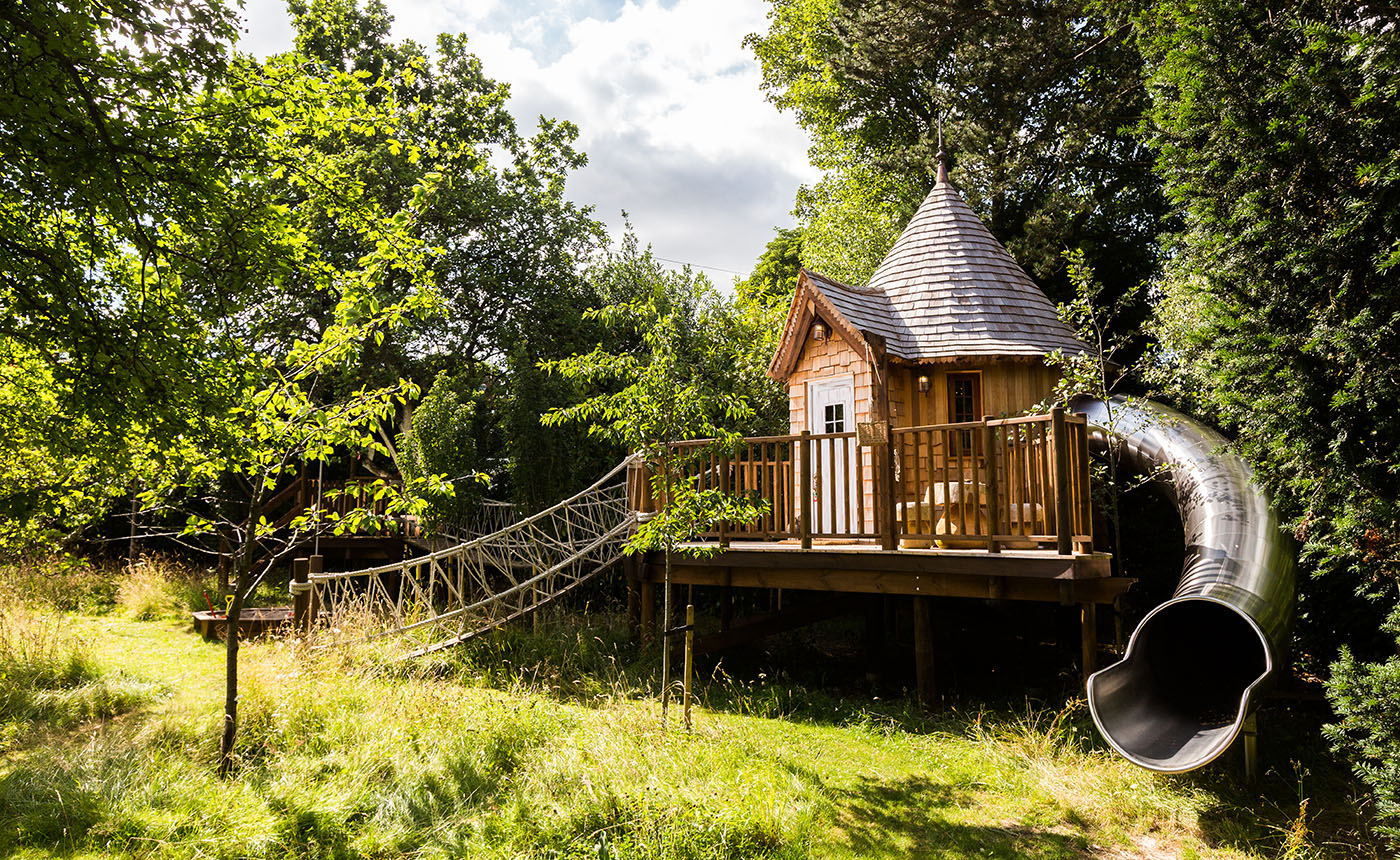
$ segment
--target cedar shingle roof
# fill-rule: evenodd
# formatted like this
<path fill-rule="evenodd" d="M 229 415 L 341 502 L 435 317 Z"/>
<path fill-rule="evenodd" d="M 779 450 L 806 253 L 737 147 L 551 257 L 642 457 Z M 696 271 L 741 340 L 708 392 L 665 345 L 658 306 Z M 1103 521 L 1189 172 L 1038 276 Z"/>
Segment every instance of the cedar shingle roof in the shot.
<path fill-rule="evenodd" d="M 815 317 L 822 316 L 850 336 L 879 335 L 889 356 L 917 362 L 1042 356 L 1057 349 L 1072 354 L 1089 350 L 1059 318 L 1054 306 L 940 173 L 939 179 L 865 287 L 853 287 L 803 269 L 779 346 L 769 366 L 772 377 L 786 380 L 799 358 L 803 338 Z"/>
<path fill-rule="evenodd" d="M 942 181 L 935 185 L 864 289 L 850 287 L 809 272 L 812 282 L 856 328 L 884 336 L 889 354 L 912 361 L 942 361 L 951 359 L 1008 356 L 1040 356 L 1057 349 L 1080 354 L 1088 349 L 1060 319 L 1050 301 L 991 233 L 951 185 Z"/>
<path fill-rule="evenodd" d="M 1087 348 L 1058 317 L 1054 306 L 991 233 L 951 185 L 943 181 L 935 185 L 870 280 L 868 289 L 884 292 L 902 337 L 888 348 L 891 353 L 916 362 L 980 356 L 1038 356 L 1057 349 L 1077 353 Z"/>
<path fill-rule="evenodd" d="M 806 271 L 807 277 L 845 318 L 857 329 L 863 332 L 878 334 L 889 343 L 899 340 L 904 332 L 896 324 L 894 311 L 888 297 L 884 292 L 866 287 L 852 287 L 810 271 Z"/>

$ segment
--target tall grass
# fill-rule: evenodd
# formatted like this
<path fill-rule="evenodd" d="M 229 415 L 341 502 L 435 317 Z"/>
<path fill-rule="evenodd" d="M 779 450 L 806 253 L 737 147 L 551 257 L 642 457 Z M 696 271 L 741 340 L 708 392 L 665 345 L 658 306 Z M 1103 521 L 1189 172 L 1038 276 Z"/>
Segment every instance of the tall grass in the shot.
<path fill-rule="evenodd" d="M 1242 789 L 1147 774 L 1107 754 L 1090 734 L 1082 704 L 928 716 L 905 701 L 877 702 L 717 671 L 699 687 L 694 733 L 661 723 L 651 655 L 638 655 L 612 617 L 552 612 L 536 635 L 524 624 L 423 661 L 397 662 L 382 644 L 319 651 L 296 639 L 251 640 L 243 647 L 241 717 L 232 776 L 214 777 L 220 722 L 222 650 L 166 623 L 137 620 L 148 606 L 159 618 L 180 584 L 127 586 L 117 612 L 96 621 L 6 602 L 0 636 L 0 666 L 34 666 L 26 686 L 35 696 L 120 681 L 133 642 L 139 642 L 151 671 L 167 693 L 121 721 L 24 704 L 10 724 L 27 726 L 30 739 L 0 755 L 0 856 L 279 858 L 475 857 L 492 858 L 888 858 L 1375 857 L 1363 845 L 1327 850 L 1307 827 L 1314 819 L 1282 809 L 1275 829 L 1241 801 Z"/>
<path fill-rule="evenodd" d="M 88 721 L 107 718 L 127 711 L 152 698 L 154 685 L 119 675 L 103 674 L 86 643 L 68 628 L 63 617 L 31 610 L 10 597 L 0 597 L 0 755 L 40 731 L 69 728 Z"/>

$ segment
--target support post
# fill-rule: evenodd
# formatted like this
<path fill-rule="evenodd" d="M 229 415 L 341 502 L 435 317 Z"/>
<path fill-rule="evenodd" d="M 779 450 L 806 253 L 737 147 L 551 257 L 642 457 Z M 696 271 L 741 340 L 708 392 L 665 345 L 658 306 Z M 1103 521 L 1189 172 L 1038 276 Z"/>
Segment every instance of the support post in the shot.
<path fill-rule="evenodd" d="M 1255 713 L 1251 711 L 1246 718 L 1242 727 L 1244 766 L 1244 776 L 1246 783 L 1252 784 L 1257 781 L 1258 773 L 1258 743 L 1257 718 Z"/>
<path fill-rule="evenodd" d="M 724 568 L 721 596 L 720 619 L 720 630 L 724 632 L 729 630 L 732 625 L 733 617 L 733 609 L 732 568 Z"/>
<path fill-rule="evenodd" d="M 626 582 L 627 596 L 627 619 L 629 638 L 633 643 L 639 642 L 641 635 L 641 600 L 638 571 L 638 557 L 635 553 L 624 556 L 623 563 Z"/>
<path fill-rule="evenodd" d="M 1078 488 L 1079 512 L 1086 540 L 1082 543 L 1081 552 L 1094 552 L 1092 503 L 1090 489 L 1090 477 L 1087 421 L 1075 431 L 1077 447 L 1077 461 L 1079 466 L 1075 481 Z"/>
<path fill-rule="evenodd" d="M 687 604 L 685 617 L 686 621 L 683 682 L 684 705 L 683 710 L 685 731 L 688 733 L 692 731 L 692 691 L 695 613 L 693 604 Z"/>
<path fill-rule="evenodd" d="M 801 434 L 799 457 L 800 529 L 801 549 L 812 549 L 812 480 L 810 430 L 803 430 Z"/>
<path fill-rule="evenodd" d="M 867 603 L 864 618 L 864 651 L 866 660 L 875 666 L 883 663 L 885 648 L 885 639 L 886 625 L 883 603 L 886 598 L 879 595 L 870 595 L 865 598 Z"/>
<path fill-rule="evenodd" d="M 656 632 L 656 586 L 649 579 L 643 578 L 640 589 L 641 609 L 641 641 L 644 646 L 649 646 L 654 643 Z M 642 571 L 645 577 L 645 570 Z"/>
<path fill-rule="evenodd" d="M 881 538 L 882 550 L 891 551 L 898 547 L 899 527 L 896 516 L 895 463 L 896 452 L 893 426 L 888 426 L 886 445 L 875 449 L 881 452 L 880 485 L 877 497 L 880 508 Z"/>
<path fill-rule="evenodd" d="M 1056 405 L 1051 411 L 1055 469 L 1057 552 L 1062 555 L 1070 555 L 1073 551 L 1072 545 L 1073 527 L 1071 520 L 1071 503 L 1070 494 L 1068 437 L 1063 408 Z"/>
<path fill-rule="evenodd" d="M 719 458 L 718 466 L 719 470 L 719 488 L 723 496 L 728 497 L 730 493 L 730 457 L 728 453 L 724 453 Z M 729 546 L 728 521 L 723 519 L 718 524 L 718 542 L 721 547 Z"/>
<path fill-rule="evenodd" d="M 984 470 L 987 500 L 987 544 L 986 548 L 988 553 L 999 553 L 1000 549 L 996 536 L 1000 521 L 997 454 L 995 429 L 990 425 L 991 416 L 983 416 L 982 443 L 985 468 Z"/>
<path fill-rule="evenodd" d="M 1087 685 L 1088 678 L 1096 670 L 1097 650 L 1097 619 L 1096 604 L 1089 602 L 1081 603 L 1081 635 L 1082 681 Z"/>
<path fill-rule="evenodd" d="M 307 625 L 305 629 L 309 631 L 313 629 L 319 615 L 319 597 L 313 587 L 310 596 Z M 324 570 L 324 556 L 320 554 L 313 554 L 308 559 L 308 571 L 309 577 L 321 574 Z"/>
<path fill-rule="evenodd" d="M 310 629 L 310 613 L 312 590 L 309 580 L 309 560 L 305 558 L 298 558 L 293 560 L 292 567 L 292 578 L 293 628 L 299 634 L 309 633 Z"/>
<path fill-rule="evenodd" d="M 922 707 L 931 710 L 937 707 L 937 693 L 934 669 L 934 654 L 932 608 L 931 598 L 916 595 L 913 599 L 913 630 L 915 655 L 916 689 L 917 700 Z"/>

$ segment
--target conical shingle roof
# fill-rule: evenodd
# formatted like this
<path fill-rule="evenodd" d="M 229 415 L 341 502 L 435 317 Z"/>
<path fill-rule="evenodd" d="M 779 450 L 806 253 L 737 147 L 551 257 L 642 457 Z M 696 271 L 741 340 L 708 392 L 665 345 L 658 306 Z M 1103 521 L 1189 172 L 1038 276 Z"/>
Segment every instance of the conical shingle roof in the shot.
<path fill-rule="evenodd" d="M 890 353 L 912 361 L 940 361 L 973 357 L 1040 356 L 1057 349 L 1078 354 L 1088 349 L 1060 319 L 1050 301 L 991 233 L 952 186 L 942 180 L 934 186 L 870 280 L 866 290 L 884 293 L 897 337 L 887 345 Z"/>

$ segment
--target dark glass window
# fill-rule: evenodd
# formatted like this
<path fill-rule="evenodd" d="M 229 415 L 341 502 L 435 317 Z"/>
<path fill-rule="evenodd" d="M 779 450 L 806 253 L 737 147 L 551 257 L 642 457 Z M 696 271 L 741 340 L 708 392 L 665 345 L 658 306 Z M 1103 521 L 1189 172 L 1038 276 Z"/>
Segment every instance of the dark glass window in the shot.
<path fill-rule="evenodd" d="M 948 373 L 948 398 L 950 423 L 970 422 L 980 420 L 982 413 L 980 385 L 980 374 L 973 372 Z M 974 434 L 969 429 L 960 433 L 963 447 L 968 449 L 973 445 Z"/>
<path fill-rule="evenodd" d="M 844 403 L 837 403 L 835 404 L 829 404 L 824 407 L 824 433 L 836 433 L 845 432 L 844 415 Z"/>

